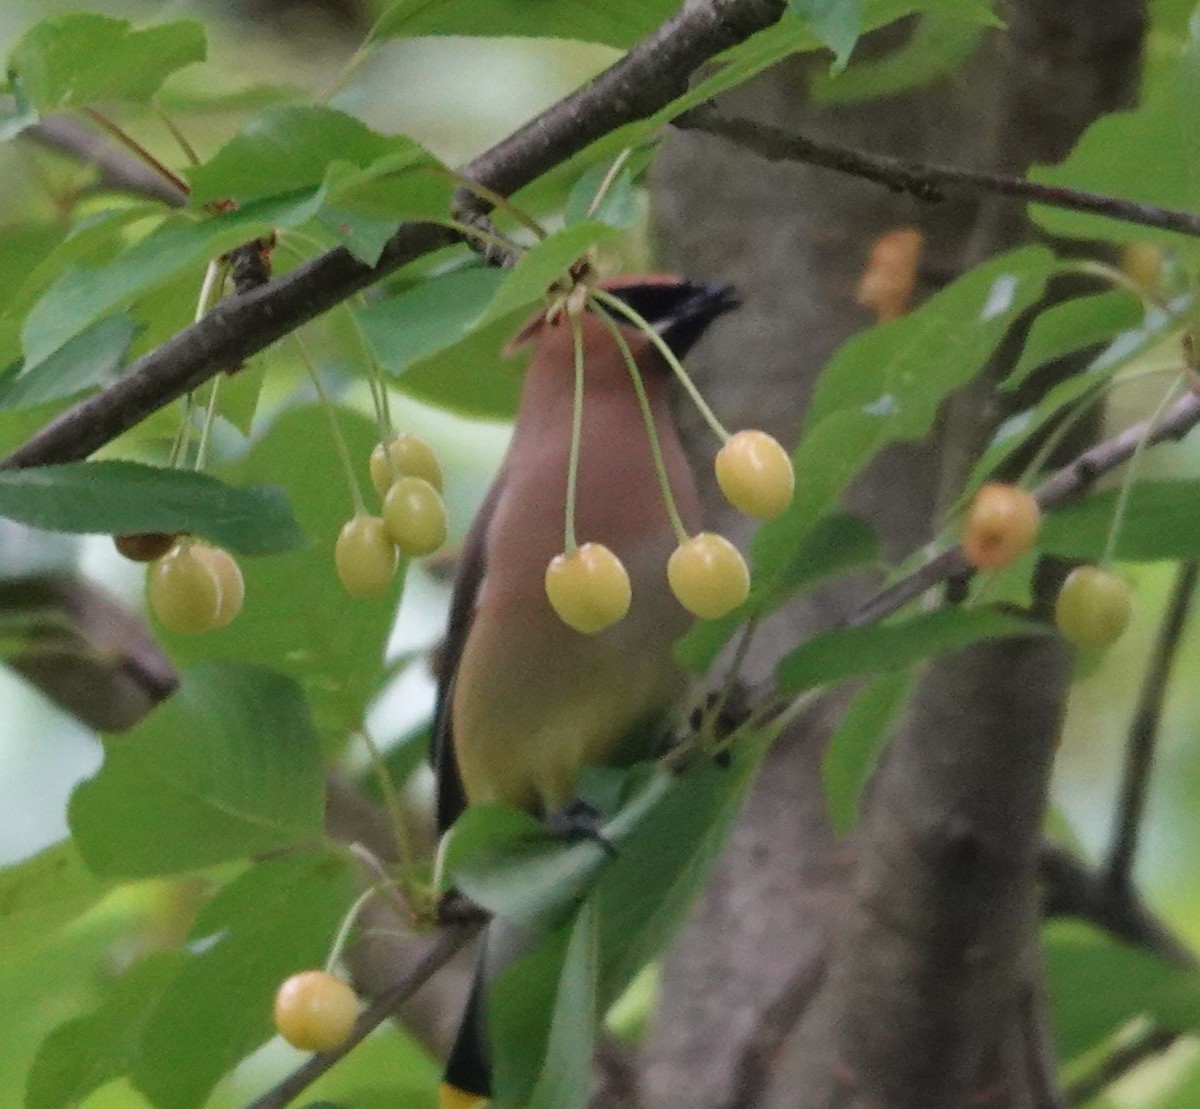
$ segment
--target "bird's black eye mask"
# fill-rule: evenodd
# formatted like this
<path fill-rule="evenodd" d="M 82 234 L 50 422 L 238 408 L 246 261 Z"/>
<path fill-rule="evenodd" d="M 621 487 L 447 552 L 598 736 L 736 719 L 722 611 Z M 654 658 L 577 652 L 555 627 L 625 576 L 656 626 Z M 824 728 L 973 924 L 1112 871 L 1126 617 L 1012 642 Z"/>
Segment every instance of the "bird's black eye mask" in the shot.
<path fill-rule="evenodd" d="M 731 286 L 725 284 L 704 284 L 696 282 L 626 284 L 610 290 L 611 294 L 643 317 L 665 340 L 678 357 L 683 357 L 701 336 L 713 320 L 739 305 Z"/>

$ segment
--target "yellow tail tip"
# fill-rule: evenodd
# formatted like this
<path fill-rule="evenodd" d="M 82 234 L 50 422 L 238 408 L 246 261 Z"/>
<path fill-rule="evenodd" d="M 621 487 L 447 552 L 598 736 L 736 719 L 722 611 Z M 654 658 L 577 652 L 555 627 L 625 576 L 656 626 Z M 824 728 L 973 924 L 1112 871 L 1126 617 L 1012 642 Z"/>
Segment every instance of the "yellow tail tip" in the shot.
<path fill-rule="evenodd" d="M 462 1090 L 444 1081 L 439 1088 L 439 1109 L 473 1109 L 487 1104 L 488 1098 Z"/>

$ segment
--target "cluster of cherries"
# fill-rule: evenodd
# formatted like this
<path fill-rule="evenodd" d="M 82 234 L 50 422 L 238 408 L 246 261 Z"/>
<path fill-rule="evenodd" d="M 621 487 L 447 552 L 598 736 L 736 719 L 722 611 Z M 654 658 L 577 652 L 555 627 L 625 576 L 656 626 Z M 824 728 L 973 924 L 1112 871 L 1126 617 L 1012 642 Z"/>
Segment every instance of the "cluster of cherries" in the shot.
<path fill-rule="evenodd" d="M 139 533 L 117 536 L 114 541 L 119 552 L 135 561 L 150 563 L 147 581 L 147 590 L 150 607 L 162 624 L 173 632 L 195 634 L 227 626 L 241 612 L 245 590 L 240 566 L 229 552 L 187 534 Z"/>
<path fill-rule="evenodd" d="M 979 489 L 969 510 L 961 542 L 967 561 L 979 569 L 999 569 L 1010 564 L 1032 547 L 1040 527 L 1040 509 L 1033 495 L 1014 486 L 1000 483 L 987 483 Z M 1125 581 L 1100 566 L 1082 565 L 1069 572 L 1061 587 L 1055 603 L 1055 622 L 1062 635 L 1077 646 L 1094 649 L 1108 647 L 1122 635 L 1132 615 L 1130 589 Z"/>
<path fill-rule="evenodd" d="M 598 633 L 622 619 L 631 605 L 631 587 L 628 574 L 619 557 L 603 544 L 588 541 L 571 552 L 557 555 L 546 568 L 545 585 L 549 601 L 565 624 L 585 634 Z M 791 460 L 777 440 L 761 430 L 743 430 L 729 437 L 716 456 L 715 469 L 718 483 L 729 503 L 756 519 L 769 520 L 781 514 L 793 498 L 794 474 Z M 728 539 L 714 532 L 703 532 L 681 542 L 667 562 L 667 577 L 671 590 L 684 608 L 700 618 L 717 619 L 741 605 L 749 593 L 749 573 L 742 555 Z"/>
<path fill-rule="evenodd" d="M 442 469 L 432 449 L 415 435 L 403 434 L 385 444 L 377 444 L 370 457 L 369 468 L 373 484 L 383 501 L 380 517 L 361 510 L 343 525 L 335 546 L 335 564 L 339 578 L 349 594 L 358 598 L 382 593 L 394 575 L 400 556 L 420 557 L 433 553 L 444 543 L 447 532 L 447 514 L 442 497 L 443 481 Z"/>

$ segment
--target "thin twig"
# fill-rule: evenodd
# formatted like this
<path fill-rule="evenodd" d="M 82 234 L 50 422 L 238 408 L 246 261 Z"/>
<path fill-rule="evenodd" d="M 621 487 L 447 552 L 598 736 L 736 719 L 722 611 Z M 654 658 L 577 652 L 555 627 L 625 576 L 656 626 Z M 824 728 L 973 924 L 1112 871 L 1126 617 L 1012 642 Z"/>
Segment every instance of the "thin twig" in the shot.
<path fill-rule="evenodd" d="M 1098 479 L 1131 458 L 1144 436 L 1147 446 L 1168 440 L 1182 439 L 1200 420 L 1200 397 L 1189 392 L 1172 405 L 1147 435 L 1148 421 L 1141 422 L 1087 450 L 1042 483 L 1032 492 L 1043 512 L 1062 507 L 1081 498 Z M 895 612 L 930 588 L 951 578 L 972 572 L 959 546 L 955 544 L 906 576 L 880 591 L 858 608 L 846 622 L 846 626 L 857 627 L 876 623 Z"/>
<path fill-rule="evenodd" d="M 1116 830 L 1105 870 L 1107 882 L 1115 888 L 1129 884 L 1146 802 L 1162 710 L 1170 673 L 1190 610 L 1200 567 L 1195 560 L 1181 566 L 1161 625 L 1130 729 L 1116 823 Z"/>
<path fill-rule="evenodd" d="M 379 995 L 359 1017 L 348 1040 L 336 1049 L 315 1054 L 278 1084 L 248 1105 L 245 1109 L 280 1109 L 287 1105 L 387 1019 L 430 978 L 468 943 L 480 929 L 480 924 L 444 927 L 439 931 L 435 943 L 415 967 L 400 981 Z"/>
<path fill-rule="evenodd" d="M 1147 1060 L 1168 1050 L 1180 1038 L 1178 1033 L 1158 1027 L 1151 1027 L 1126 1043 L 1115 1048 L 1111 1053 L 1098 1063 L 1094 1070 L 1067 1086 L 1064 1092 L 1066 1103 L 1071 1106 L 1085 1105 L 1113 1084 Z"/>
<path fill-rule="evenodd" d="M 679 128 L 701 131 L 727 139 L 770 160 L 802 162 L 876 182 L 896 192 L 905 192 L 925 201 L 943 200 L 945 189 L 1009 196 L 1068 210 L 1090 213 L 1193 236 L 1200 236 L 1200 215 L 1087 191 L 1037 183 L 1021 177 L 936 164 L 914 162 L 819 141 L 748 119 L 722 115 L 709 106 L 700 106 L 684 113 L 672 122 Z"/>

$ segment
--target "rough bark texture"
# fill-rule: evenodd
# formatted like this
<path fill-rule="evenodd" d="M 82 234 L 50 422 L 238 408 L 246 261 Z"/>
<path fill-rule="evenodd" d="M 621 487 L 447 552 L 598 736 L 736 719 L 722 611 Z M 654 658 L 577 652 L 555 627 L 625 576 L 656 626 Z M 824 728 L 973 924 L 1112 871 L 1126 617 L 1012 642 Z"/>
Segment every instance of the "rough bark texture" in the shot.
<path fill-rule="evenodd" d="M 1036 945 L 1037 840 L 1067 679 L 1064 657 L 1051 639 L 985 644 L 931 664 L 872 784 L 854 841 L 838 845 L 827 828 L 820 796 L 819 754 L 838 713 L 832 703 L 806 719 L 774 750 L 711 888 L 666 967 L 660 1018 L 643 1066 L 643 1102 L 657 1106 L 850 1106 L 924 1109 L 968 1105 L 1057 1105 L 1046 1053 Z M 813 168 L 771 164 L 701 133 L 674 135 L 657 167 L 658 242 L 665 267 L 700 277 L 717 274 L 736 283 L 746 307 L 714 332 L 691 361 L 703 389 L 730 425 L 764 427 L 793 442 L 816 375 L 839 343 L 870 321 L 853 293 L 874 238 L 897 225 L 918 225 L 926 235 L 925 292 L 979 260 L 1034 237 L 1021 205 L 1000 199 L 959 200 L 933 205 Z M 1130 101 L 1135 85 L 1145 13 L 1135 0 L 1030 2 L 1006 4 L 1007 33 L 989 34 L 958 77 L 886 101 L 845 108 L 806 104 L 804 67 L 785 65 L 721 100 L 720 109 L 872 151 L 1010 172 L 1063 157 L 1090 119 Z M 990 395 L 1004 352 L 990 372 L 946 405 L 937 434 L 925 443 L 889 450 L 851 492 L 847 503 L 879 528 L 890 556 L 903 556 L 928 538 L 935 519 L 1002 414 Z M 761 675 L 785 645 L 848 612 L 862 593 L 850 585 L 796 608 L 760 639 L 751 672 Z M 733 532 L 741 526 L 710 497 L 713 519 Z M 891 50 L 902 33 L 891 31 L 866 45 L 870 51 Z"/>

